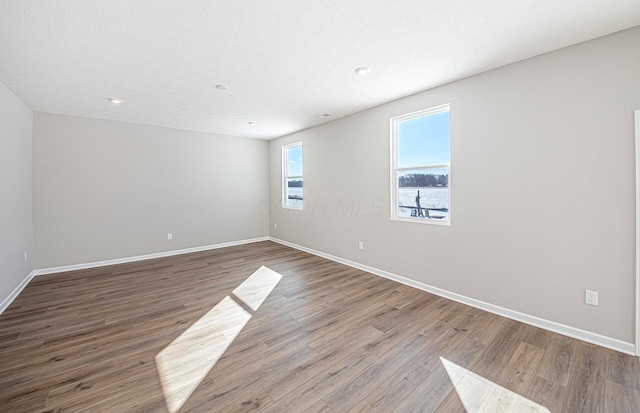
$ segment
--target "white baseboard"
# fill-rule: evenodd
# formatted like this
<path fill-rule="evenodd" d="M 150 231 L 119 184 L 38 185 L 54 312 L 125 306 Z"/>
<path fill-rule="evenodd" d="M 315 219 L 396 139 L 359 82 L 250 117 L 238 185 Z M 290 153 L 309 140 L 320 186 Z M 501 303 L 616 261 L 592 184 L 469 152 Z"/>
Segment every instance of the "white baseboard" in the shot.
<path fill-rule="evenodd" d="M 277 243 L 306 252 L 404 284 L 445 298 L 524 323 L 627 354 L 636 355 L 636 345 L 616 339 L 523 313 L 435 287 L 392 273 L 329 254 L 272 237 L 256 238 L 190 248 L 109 260 L 34 270 L 24 279 L 0 305 L 0 313 L 1 315 L 35 276 L 132 262 L 191 253 L 252 243 L 270 240 Z"/>
<path fill-rule="evenodd" d="M 584 330 L 534 316 L 485 302 L 423 283 L 395 274 L 346 259 L 318 251 L 276 238 L 270 237 L 271 241 L 315 255 L 355 268 L 437 295 L 464 304 L 501 316 L 573 338 L 631 355 L 636 355 L 636 344 L 626 342 Z"/>
<path fill-rule="evenodd" d="M 269 240 L 269 237 L 260 237 L 258 238 L 248 239 L 203 246 L 163 252 L 142 255 L 108 260 L 86 263 L 46 268 L 34 270 L 35 276 L 64 272 L 113 265 L 166 257 L 203 251 L 241 245 Z"/>
<path fill-rule="evenodd" d="M 9 296 L 4 299 L 0 305 L 0 314 L 2 314 L 17 297 L 21 292 L 35 276 L 35 271 L 31 271 L 21 283 L 13 290 Z"/>

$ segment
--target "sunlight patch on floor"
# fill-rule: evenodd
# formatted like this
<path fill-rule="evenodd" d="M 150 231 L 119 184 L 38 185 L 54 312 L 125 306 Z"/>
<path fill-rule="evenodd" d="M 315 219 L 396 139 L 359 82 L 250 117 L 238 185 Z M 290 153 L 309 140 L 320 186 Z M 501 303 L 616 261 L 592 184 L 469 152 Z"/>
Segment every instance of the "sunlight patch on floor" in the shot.
<path fill-rule="evenodd" d="M 551 413 L 548 409 L 522 396 L 460 366 L 440 356 L 441 361 L 445 368 L 467 413 L 487 413 L 500 412 L 509 413 L 513 412 L 522 413 Z"/>
<path fill-rule="evenodd" d="M 240 301 L 252 310 L 256 311 L 283 277 L 278 273 L 262 266 L 233 291 L 235 298 L 227 296 L 155 356 L 156 363 L 166 404 L 170 413 L 176 413 L 184 404 L 249 321 L 252 316 L 236 299 Z"/>
<path fill-rule="evenodd" d="M 254 311 L 258 311 L 257 310 L 275 287 L 282 277 L 282 275 L 264 266 L 262 266 L 235 289 L 233 290 L 233 294 L 242 301 L 250 308 Z"/>

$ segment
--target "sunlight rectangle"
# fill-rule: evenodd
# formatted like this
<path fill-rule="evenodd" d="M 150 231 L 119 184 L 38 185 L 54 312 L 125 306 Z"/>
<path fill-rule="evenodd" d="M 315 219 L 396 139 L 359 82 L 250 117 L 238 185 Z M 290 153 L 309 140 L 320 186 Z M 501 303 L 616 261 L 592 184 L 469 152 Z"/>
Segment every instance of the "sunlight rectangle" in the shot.
<path fill-rule="evenodd" d="M 184 404 L 249 321 L 253 315 L 243 305 L 256 312 L 283 276 L 263 265 L 233 291 L 233 295 L 227 296 L 186 330 L 159 353 L 156 356 L 156 364 L 167 407 L 170 413 L 176 413 Z"/>
<path fill-rule="evenodd" d="M 517 412 L 520 413 L 551 413 L 548 409 L 520 395 L 462 367 L 442 357 L 439 358 L 443 364 L 467 413 Z"/>
<path fill-rule="evenodd" d="M 166 403 L 170 413 L 174 413 L 179 410 L 247 323 L 252 317 L 243 307 L 227 296 L 165 348 L 156 357 L 156 363 Z"/>
<path fill-rule="evenodd" d="M 261 305 L 278 283 L 282 277 L 282 275 L 264 266 L 262 266 L 257 270 L 248 278 L 235 289 L 233 290 L 233 294 L 250 308 L 255 312 Z"/>

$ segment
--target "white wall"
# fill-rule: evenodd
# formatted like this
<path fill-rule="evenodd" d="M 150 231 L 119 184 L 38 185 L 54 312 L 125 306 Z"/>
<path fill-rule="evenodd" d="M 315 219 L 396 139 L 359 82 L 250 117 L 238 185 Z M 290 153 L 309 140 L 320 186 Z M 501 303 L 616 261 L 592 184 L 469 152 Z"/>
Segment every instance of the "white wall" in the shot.
<path fill-rule="evenodd" d="M 32 199 L 32 111 L 0 81 L 0 303 L 7 299 L 16 288 L 32 271 L 33 244 Z M 25 251 L 29 255 L 26 263 L 24 259 Z"/>
<path fill-rule="evenodd" d="M 640 105 L 640 28 L 634 28 L 466 79 L 374 108 L 336 121 L 271 141 L 270 154 L 271 235 L 283 240 L 404 276 L 413 280 L 530 315 L 630 343 L 634 341 L 634 146 L 633 113 Z M 452 227 L 390 221 L 389 122 L 391 117 L 450 102 L 451 108 L 452 169 L 451 174 Z M 281 209 L 281 145 L 297 141 L 304 142 L 305 211 L 299 212 Z M 600 292 L 600 307 L 584 305 L 584 289 Z M 358 241 L 364 241 L 365 251 L 358 251 Z"/>
<path fill-rule="evenodd" d="M 267 236 L 268 232 L 268 142 L 117 122 L 41 113 L 34 113 L 34 217 L 36 254 L 36 268 L 45 268 L 135 256 Z M 166 240 L 168 232 L 173 233 L 173 241 Z"/>

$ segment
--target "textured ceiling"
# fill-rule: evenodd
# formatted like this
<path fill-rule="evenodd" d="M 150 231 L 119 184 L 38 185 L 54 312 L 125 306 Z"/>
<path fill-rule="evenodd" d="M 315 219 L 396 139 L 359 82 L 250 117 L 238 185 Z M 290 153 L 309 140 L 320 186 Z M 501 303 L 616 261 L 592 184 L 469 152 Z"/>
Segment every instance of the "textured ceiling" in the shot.
<path fill-rule="evenodd" d="M 640 24 L 640 0 L 303 0 L 242 0 L 228 1 L 196 0 L 1 0 L 0 5 L 0 79 L 33 110 L 247 137 L 272 139 L 461 78 Z M 367 76 L 358 76 L 353 71 L 363 65 L 372 69 Z M 113 105 L 107 98 L 122 98 L 123 104 Z M 315 118 L 326 111 L 334 116 L 323 119 Z M 217 84 L 227 85 L 227 91 L 215 89 Z"/>

